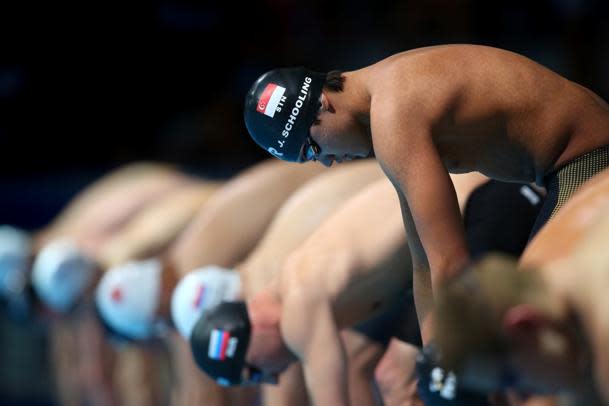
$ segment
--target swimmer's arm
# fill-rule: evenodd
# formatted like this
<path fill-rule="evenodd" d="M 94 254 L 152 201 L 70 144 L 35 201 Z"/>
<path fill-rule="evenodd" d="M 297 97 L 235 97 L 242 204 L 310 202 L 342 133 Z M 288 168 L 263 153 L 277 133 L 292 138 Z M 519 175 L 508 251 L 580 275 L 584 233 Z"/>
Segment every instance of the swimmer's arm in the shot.
<path fill-rule="evenodd" d="M 301 293 L 294 292 L 284 299 L 281 327 L 283 337 L 287 345 L 299 358 L 302 364 L 308 391 L 314 405 L 348 405 L 347 372 L 345 351 L 334 319 L 332 315 L 330 304 L 323 300 L 312 300 Z"/>
<path fill-rule="evenodd" d="M 440 282 L 459 270 L 468 259 L 468 253 L 462 220 L 454 188 L 448 173 L 433 142 L 429 120 L 415 119 L 416 114 L 409 115 L 400 110 L 402 116 L 412 118 L 407 123 L 394 118 L 401 115 L 394 112 L 393 119 L 378 120 L 373 130 L 375 134 L 375 149 L 377 158 L 382 164 L 383 168 L 400 194 L 404 221 L 415 268 L 424 268 L 427 263 L 431 272 L 432 286 L 436 287 Z"/>
<path fill-rule="evenodd" d="M 123 225 L 121 229 L 114 233 L 104 242 L 99 250 L 98 261 L 106 268 L 118 265 L 136 258 L 144 258 L 157 255 L 170 245 L 186 227 L 191 219 L 195 216 L 200 207 L 211 197 L 218 188 L 219 184 L 207 181 L 194 183 L 188 186 L 184 186 L 170 195 L 150 204 L 137 213 Z"/>
<path fill-rule="evenodd" d="M 413 290 L 415 306 L 422 339 L 425 344 L 429 342 L 433 337 L 432 325 L 433 321 L 431 317 L 433 306 L 433 294 L 431 278 L 429 266 L 417 234 L 409 234 L 408 244 L 411 251 L 413 275 L 412 273 Z M 398 190 L 397 192 L 402 212 L 402 215 L 406 230 L 410 230 L 414 229 L 412 217 L 405 198 L 402 192 Z M 419 247 L 422 256 L 415 256 L 414 247 Z"/>

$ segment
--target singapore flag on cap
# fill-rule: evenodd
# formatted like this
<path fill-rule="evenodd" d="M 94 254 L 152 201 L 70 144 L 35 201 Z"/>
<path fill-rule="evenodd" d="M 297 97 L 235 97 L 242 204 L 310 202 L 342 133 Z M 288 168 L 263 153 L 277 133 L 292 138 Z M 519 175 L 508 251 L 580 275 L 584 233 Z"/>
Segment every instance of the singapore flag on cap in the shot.
<path fill-rule="evenodd" d="M 286 88 L 277 85 L 273 83 L 269 83 L 265 88 L 259 99 L 257 107 L 257 111 L 266 115 L 272 118 L 285 92 Z"/>

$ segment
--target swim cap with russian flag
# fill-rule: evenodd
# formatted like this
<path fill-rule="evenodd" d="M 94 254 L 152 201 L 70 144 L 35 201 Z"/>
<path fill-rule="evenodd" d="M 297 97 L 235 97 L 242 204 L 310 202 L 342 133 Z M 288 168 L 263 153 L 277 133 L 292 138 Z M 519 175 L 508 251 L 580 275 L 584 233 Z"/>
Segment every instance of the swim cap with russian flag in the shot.
<path fill-rule="evenodd" d="M 195 325 L 190 338 L 191 349 L 196 363 L 201 369 L 218 383 L 223 386 L 237 385 L 242 382 L 242 374 L 245 363 L 245 357 L 249 343 L 251 327 L 245 302 L 224 302 L 208 312 L 204 313 Z"/>
<path fill-rule="evenodd" d="M 253 139 L 263 148 L 279 159 L 294 162 L 301 162 L 303 144 L 316 117 L 320 106 L 319 102 L 326 76 L 325 74 L 311 71 L 301 67 L 272 70 L 262 75 L 254 84 L 246 95 L 244 117 L 246 126 Z"/>

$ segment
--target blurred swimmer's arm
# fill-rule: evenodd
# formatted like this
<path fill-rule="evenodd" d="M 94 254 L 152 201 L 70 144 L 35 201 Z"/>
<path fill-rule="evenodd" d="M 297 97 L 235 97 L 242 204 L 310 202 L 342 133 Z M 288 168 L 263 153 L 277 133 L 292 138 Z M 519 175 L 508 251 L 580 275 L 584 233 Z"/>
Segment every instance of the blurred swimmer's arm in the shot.
<path fill-rule="evenodd" d="M 183 187 L 156 201 L 135 215 L 103 245 L 100 251 L 98 260 L 107 267 L 118 265 L 130 260 L 139 259 L 158 254 L 176 239 L 206 202 L 220 186 L 217 182 L 199 181 Z"/>
<path fill-rule="evenodd" d="M 233 266 L 244 258 L 256 245 L 277 211 L 288 197 L 301 185 L 324 170 L 318 165 L 295 165 L 276 160 L 270 160 L 257 165 L 243 172 L 228 182 L 209 200 L 205 206 L 175 243 L 171 250 L 171 255 L 181 276 L 200 266 L 210 264 L 226 267 Z"/>
<path fill-rule="evenodd" d="M 282 335 L 288 347 L 298 356 L 301 361 L 309 394 L 314 405 L 348 405 L 347 372 L 347 361 L 345 351 L 331 310 L 330 303 L 323 300 L 313 300 L 294 289 L 284 300 L 281 327 Z"/>
<path fill-rule="evenodd" d="M 169 166 L 151 163 L 136 163 L 119 168 L 109 173 L 85 188 L 74 197 L 54 220 L 41 231 L 37 237 L 37 245 L 41 247 L 53 239 L 66 237 L 75 238 L 87 237 L 94 233 L 104 235 L 112 232 L 122 225 L 129 217 L 158 197 L 191 182 L 192 178 L 177 171 Z"/>

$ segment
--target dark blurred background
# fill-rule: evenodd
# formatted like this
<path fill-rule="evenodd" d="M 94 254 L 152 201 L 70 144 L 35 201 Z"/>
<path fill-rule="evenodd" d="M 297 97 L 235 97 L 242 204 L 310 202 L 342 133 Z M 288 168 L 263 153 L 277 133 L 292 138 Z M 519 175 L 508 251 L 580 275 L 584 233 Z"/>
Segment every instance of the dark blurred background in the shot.
<path fill-rule="evenodd" d="M 436 44 L 468 42 L 496 46 L 521 53 L 592 89 L 605 99 L 609 99 L 609 2 L 605 0 L 517 0 L 498 2 L 484 0 L 372 1 L 354 0 L 314 1 L 276 0 L 237 2 L 174 1 L 114 2 L 96 0 L 76 3 L 4 1 L 0 5 L 0 221 L 32 230 L 44 225 L 80 188 L 114 167 L 136 160 L 156 160 L 175 163 L 188 170 L 215 177 L 226 177 L 266 156 L 249 138 L 242 122 L 243 97 L 253 80 L 265 71 L 276 66 L 303 65 L 322 71 L 338 68 L 346 70 L 360 68 L 399 51 Z M 36 380 L 27 376 L 44 355 L 45 343 L 14 347 L 14 343 L 31 334 L 3 324 L 0 342 L 0 404 L 50 404 L 48 377 Z M 43 376 L 46 365 L 37 365 Z"/>
<path fill-rule="evenodd" d="M 85 183 L 122 163 L 143 159 L 169 161 L 214 176 L 227 176 L 265 156 L 246 135 L 241 112 L 245 92 L 257 76 L 272 67 L 302 64 L 322 72 L 336 67 L 347 70 L 362 67 L 399 51 L 436 44 L 465 42 L 491 45 L 519 52 L 609 98 L 609 3 L 605 0 L 551 0 L 492 2 L 480 0 L 376 1 L 351 0 L 298 2 L 293 0 L 222 2 L 156 0 L 142 3 L 92 1 L 69 4 L 41 2 L 3 2 L 0 6 L 0 28 L 3 37 L 0 63 L 0 180 L 4 196 L 0 211 L 0 223 L 7 222 L 29 228 L 38 227 Z"/>

